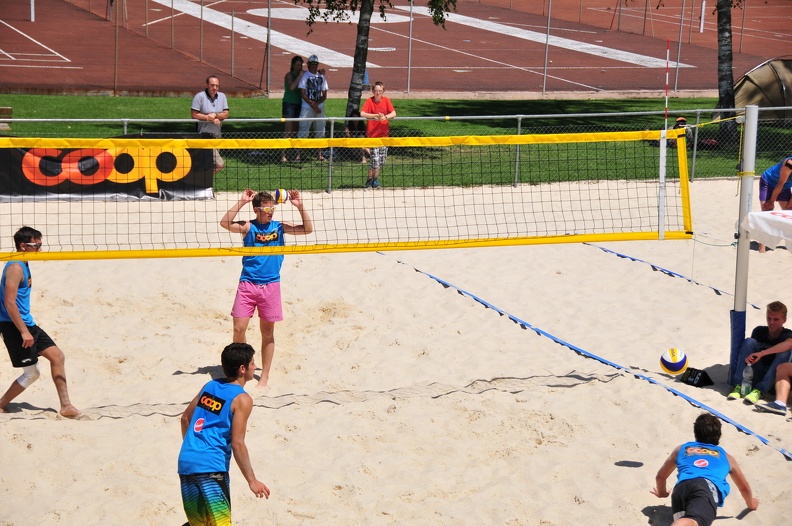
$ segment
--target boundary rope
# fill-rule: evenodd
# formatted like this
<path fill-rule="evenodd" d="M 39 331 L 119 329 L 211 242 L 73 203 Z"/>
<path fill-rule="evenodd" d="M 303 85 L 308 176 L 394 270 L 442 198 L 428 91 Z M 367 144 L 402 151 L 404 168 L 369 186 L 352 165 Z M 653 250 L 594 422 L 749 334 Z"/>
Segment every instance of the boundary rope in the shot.
<path fill-rule="evenodd" d="M 792 461 L 792 452 L 772 445 L 768 439 L 702 402 L 652 378 L 633 371 L 627 367 L 608 360 L 565 341 L 499 308 L 474 294 L 440 278 L 397 259 L 397 263 L 409 266 L 419 273 L 435 281 L 444 287 L 455 290 L 458 294 L 474 300 L 486 308 L 493 310 L 501 316 L 505 316 L 525 330 L 529 329 L 537 334 L 548 338 L 558 344 L 565 347 L 582 356 L 599 362 L 622 371 L 648 383 L 661 387 L 670 393 L 683 399 L 693 406 L 704 410 L 733 426 L 739 431 L 756 438 L 765 445 L 769 446 L 783 455 L 787 461 Z"/>

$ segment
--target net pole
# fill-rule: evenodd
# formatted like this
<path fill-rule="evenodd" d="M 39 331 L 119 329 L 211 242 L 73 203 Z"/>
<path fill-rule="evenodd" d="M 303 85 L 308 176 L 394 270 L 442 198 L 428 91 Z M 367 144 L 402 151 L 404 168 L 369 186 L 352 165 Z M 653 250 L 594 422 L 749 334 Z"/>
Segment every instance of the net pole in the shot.
<path fill-rule="evenodd" d="M 745 336 L 746 324 L 747 286 L 750 244 L 748 232 L 743 226 L 743 222 L 750 210 L 752 200 L 755 164 L 756 142 L 758 126 L 758 105 L 748 105 L 745 109 L 745 119 L 741 169 L 740 178 L 740 194 L 739 213 L 737 229 L 737 248 L 734 301 L 733 309 L 730 313 L 731 337 L 731 344 L 729 368 L 729 378 L 736 370 L 740 346 Z"/>
<path fill-rule="evenodd" d="M 549 0 L 548 9 L 547 20 L 546 37 L 543 78 L 542 95 L 546 95 L 547 70 L 548 66 L 549 46 L 550 29 L 551 25 L 551 20 L 552 0 Z"/>
<path fill-rule="evenodd" d="M 682 11 L 680 17 L 680 24 L 678 40 L 678 45 L 676 62 L 675 71 L 675 85 L 674 90 L 676 94 L 678 90 L 679 70 L 680 66 L 682 41 L 684 21 L 685 16 L 686 0 L 683 0 L 682 5 Z"/>
<path fill-rule="evenodd" d="M 665 240 L 665 228 L 666 190 L 667 149 L 667 130 L 663 129 L 660 134 L 659 161 L 659 177 L 658 200 L 658 240 Z"/>
<path fill-rule="evenodd" d="M 734 311 L 745 311 L 747 300 L 747 274 L 750 243 L 747 232 L 742 225 L 743 221 L 751 209 L 755 165 L 756 143 L 758 124 L 758 105 L 747 105 L 745 111 L 745 127 L 740 178 L 740 202 L 738 222 L 738 237 L 737 266 L 735 283 L 734 306 Z"/>

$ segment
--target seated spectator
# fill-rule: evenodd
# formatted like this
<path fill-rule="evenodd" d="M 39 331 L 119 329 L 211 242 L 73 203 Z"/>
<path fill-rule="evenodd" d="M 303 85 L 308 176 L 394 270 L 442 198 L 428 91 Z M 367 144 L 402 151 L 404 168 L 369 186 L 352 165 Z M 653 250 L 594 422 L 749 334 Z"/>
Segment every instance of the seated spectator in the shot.
<path fill-rule="evenodd" d="M 753 330 L 750 338 L 746 338 L 742 344 L 734 371 L 734 375 L 728 381 L 734 388 L 728 396 L 729 401 L 742 398 L 741 385 L 745 368 L 749 365 L 753 368 L 752 390 L 743 398 L 746 403 L 755 404 L 761 397 L 769 392 L 776 377 L 776 370 L 780 364 L 789 361 L 792 348 L 792 330 L 783 327 L 787 317 L 787 309 L 785 305 L 777 300 L 767 305 L 766 316 L 767 326 L 758 326 Z"/>
<path fill-rule="evenodd" d="M 792 361 L 779 365 L 776 371 L 775 384 L 775 389 L 776 393 L 774 401 L 756 407 L 760 410 L 786 416 L 788 395 L 789 396 L 792 378 Z"/>

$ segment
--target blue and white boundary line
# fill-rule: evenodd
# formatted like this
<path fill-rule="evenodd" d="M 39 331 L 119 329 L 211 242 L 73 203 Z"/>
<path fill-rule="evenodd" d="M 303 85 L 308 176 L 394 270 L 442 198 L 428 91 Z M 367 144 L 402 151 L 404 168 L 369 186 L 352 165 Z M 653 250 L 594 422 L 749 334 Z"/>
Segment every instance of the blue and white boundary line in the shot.
<path fill-rule="evenodd" d="M 768 439 L 703 403 L 691 397 L 648 376 L 634 372 L 627 367 L 598 356 L 559 338 L 501 309 L 481 298 L 442 279 L 397 259 L 398 264 L 410 266 L 417 272 L 436 281 L 445 288 L 456 290 L 458 294 L 472 299 L 483 306 L 496 312 L 501 316 L 505 316 L 525 330 L 532 330 L 538 335 L 546 337 L 558 344 L 568 348 L 577 354 L 625 372 L 639 379 L 663 388 L 672 394 L 680 397 L 693 406 L 709 412 L 727 423 L 732 425 L 739 431 L 756 438 L 761 442 L 781 453 L 787 461 L 792 461 L 792 453 L 784 449 L 771 445 Z M 691 280 L 687 280 L 692 283 L 699 284 Z M 377 253 L 381 255 L 386 255 L 382 252 Z"/>
<path fill-rule="evenodd" d="M 582 243 L 585 245 L 600 249 L 604 252 L 614 255 L 621 258 L 628 259 L 634 262 L 642 263 L 650 266 L 652 270 L 660 272 L 670 277 L 683 279 L 692 284 L 708 288 L 712 290 L 717 295 L 733 296 L 733 294 L 719 289 L 712 286 L 703 284 L 690 277 L 685 276 L 676 272 L 669 270 L 652 263 L 642 260 L 641 259 L 614 251 L 601 246 L 588 243 Z M 762 308 L 752 303 L 747 303 L 756 310 L 760 310 Z"/>

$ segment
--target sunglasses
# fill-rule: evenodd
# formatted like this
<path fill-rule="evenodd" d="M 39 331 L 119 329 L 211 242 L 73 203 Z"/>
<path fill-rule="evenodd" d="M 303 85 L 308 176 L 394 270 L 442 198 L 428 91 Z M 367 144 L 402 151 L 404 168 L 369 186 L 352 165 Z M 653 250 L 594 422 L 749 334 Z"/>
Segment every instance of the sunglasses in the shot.
<path fill-rule="evenodd" d="M 263 212 L 269 214 L 274 213 L 276 209 L 276 206 L 273 206 L 269 207 L 256 207 L 255 209 Z"/>
<path fill-rule="evenodd" d="M 22 243 L 22 245 L 27 246 L 25 247 L 32 248 L 38 250 L 42 247 L 43 243 Z"/>

